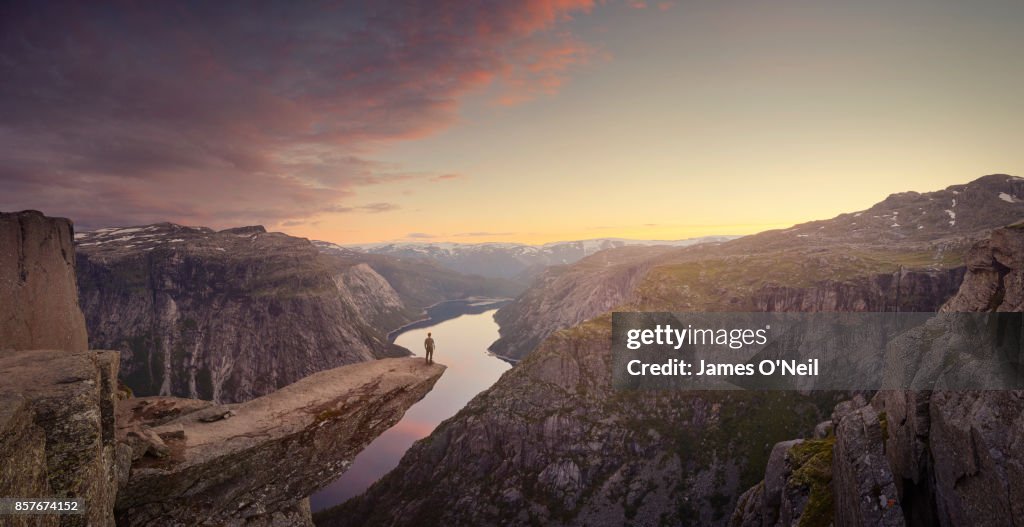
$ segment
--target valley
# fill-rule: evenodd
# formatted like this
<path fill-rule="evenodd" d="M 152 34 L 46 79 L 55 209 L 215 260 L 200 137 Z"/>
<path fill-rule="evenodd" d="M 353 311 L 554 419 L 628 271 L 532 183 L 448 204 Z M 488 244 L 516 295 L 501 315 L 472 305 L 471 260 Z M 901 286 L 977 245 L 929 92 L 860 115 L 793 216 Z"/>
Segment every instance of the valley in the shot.
<path fill-rule="evenodd" d="M 700 243 L 616 246 L 601 250 L 568 265 L 549 265 L 526 287 L 512 279 L 460 273 L 428 258 L 387 255 L 315 243 L 256 226 L 219 230 L 165 223 L 78 233 L 36 213 L 13 214 L 11 233 L 36 231 L 44 252 L 31 256 L 37 241 L 13 237 L 22 250 L 11 259 L 11 284 L 29 284 L 45 300 L 33 305 L 19 285 L 11 293 L 26 307 L 10 313 L 9 340 L 21 348 L 0 365 L 7 373 L 23 372 L 30 357 L 97 377 L 102 389 L 73 408 L 99 407 L 94 456 L 80 465 L 114 483 L 97 487 L 28 465 L 19 470 L 54 489 L 86 489 L 107 502 L 110 511 L 96 516 L 131 525 L 192 518 L 182 492 L 201 473 L 210 514 L 223 520 L 330 525 L 542 524 L 553 525 L 752 525 L 804 517 L 819 526 L 842 517 L 894 525 L 926 525 L 938 517 L 957 525 L 977 515 L 1014 514 L 1011 503 L 984 501 L 963 477 L 1005 488 L 1017 477 L 1015 456 L 999 434 L 982 437 L 998 470 L 963 468 L 950 447 L 974 421 L 962 417 L 966 407 L 988 408 L 983 426 L 1017 435 L 1019 426 L 1007 421 L 1017 403 L 1002 396 L 920 398 L 916 393 L 621 391 L 611 387 L 609 348 L 612 311 L 799 311 L 910 312 L 1020 310 L 1024 179 L 997 174 L 936 192 L 896 194 L 864 211 L 735 239 L 707 239 Z M 30 420 L 66 397 L 44 382 L 11 419 Z M 881 488 L 894 500 L 880 510 L 846 498 L 865 485 Z M 429 369 L 417 356 L 426 332 L 434 332 L 443 368 Z M 277 466 L 265 479 L 242 481 L 230 460 L 251 455 L 249 469 Z M 35 437 L 15 437 L 19 444 L 49 436 L 45 447 L 72 440 L 39 422 Z M 294 421 L 275 422 L 265 410 L 302 407 Z M 862 471 L 864 455 L 887 458 L 880 475 Z M 52 342 L 36 328 L 43 323 L 63 328 Z M 345 396 L 325 387 L 346 380 L 355 382 Z M 69 350 L 67 356 L 32 349 L 43 344 Z M 923 410 L 935 424 L 907 421 Z M 896 434 L 877 440 L 878 422 Z M 56 290 L 42 275 L 64 276 Z M 344 423 L 359 421 L 361 428 L 349 436 Z"/>

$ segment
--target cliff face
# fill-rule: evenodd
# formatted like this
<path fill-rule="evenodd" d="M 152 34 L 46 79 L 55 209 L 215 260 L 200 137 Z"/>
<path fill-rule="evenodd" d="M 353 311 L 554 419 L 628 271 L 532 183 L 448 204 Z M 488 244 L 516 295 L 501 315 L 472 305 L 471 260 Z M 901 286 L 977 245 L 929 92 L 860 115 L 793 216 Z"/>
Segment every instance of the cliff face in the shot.
<path fill-rule="evenodd" d="M 1020 499 L 1024 483 L 1024 460 L 1019 447 L 1024 441 L 1024 395 L 1019 390 L 957 392 L 880 392 L 871 403 L 888 414 L 889 436 L 885 443 L 887 458 L 899 484 L 900 499 L 908 513 L 908 525 L 1021 524 L 1024 520 L 1024 504 Z M 1024 290 L 1024 229 L 1012 227 L 994 231 L 990 239 L 977 244 L 968 255 L 969 272 L 958 294 L 943 307 L 943 311 L 1022 311 Z"/>
<path fill-rule="evenodd" d="M 740 500 L 732 520 L 735 525 L 760 525 L 764 518 L 775 518 L 795 508 L 765 499 L 762 489 L 773 483 L 791 486 L 797 495 L 817 506 L 825 519 L 839 525 L 945 526 L 972 525 L 1015 525 L 1024 521 L 1024 506 L 1019 498 L 1024 485 L 1024 463 L 1018 447 L 1024 439 L 1024 396 L 1017 390 L 985 391 L 880 391 L 867 403 L 863 399 L 838 405 L 830 420 L 819 425 L 818 431 L 833 430 L 830 469 L 813 481 L 800 481 L 788 474 L 773 473 L 770 463 L 763 482 L 747 491 Z M 1024 292 L 1020 280 L 1024 264 L 1024 229 L 1008 228 L 994 231 L 989 239 L 976 243 L 967 256 L 968 272 L 957 294 L 942 307 L 943 312 L 972 311 L 1021 311 L 1020 297 Z M 892 374 L 912 378 L 919 365 L 909 360 L 899 363 L 906 371 Z M 928 329 L 942 339 L 943 325 L 934 323 Z M 795 450 L 790 443 L 779 443 L 787 456 Z"/>
<path fill-rule="evenodd" d="M 70 220 L 59 218 L 47 218 L 35 210 L 16 213 L 0 213 L 0 296 L 3 300 L 0 304 L 0 350 L 15 349 L 50 349 L 83 350 L 87 348 L 86 328 L 81 311 L 77 309 L 78 293 L 75 287 L 75 253 L 71 242 L 73 229 Z"/>
<path fill-rule="evenodd" d="M 117 375 L 117 358 L 115 353 L 87 351 L 84 319 L 78 305 L 71 224 L 67 219 L 49 218 L 35 211 L 0 215 L 0 326 L 0 436 L 0 497 L 80 497 L 90 505 L 83 516 L 4 516 L 5 525 L 113 525 L 112 507 L 117 484 L 113 410 Z"/>
<path fill-rule="evenodd" d="M 385 280 L 365 266 L 340 265 L 321 255 L 308 241 L 256 228 L 230 229 L 222 232 L 164 224 L 154 226 L 96 231 L 78 237 L 78 267 L 81 302 L 94 345 L 121 351 L 122 379 L 138 395 L 172 395 L 226 402 L 247 400 L 272 391 L 315 372 L 336 366 L 408 353 L 388 343 L 374 323 L 405 318 L 405 306 Z"/>
<path fill-rule="evenodd" d="M 978 243 L 967 256 L 967 274 L 956 296 L 943 307 L 943 311 L 958 312 L 999 311 L 1024 311 L 1024 223 L 1018 223 L 1008 228 L 994 231 L 989 239 Z"/>
<path fill-rule="evenodd" d="M 502 357 L 519 360 L 539 345 L 542 340 L 556 330 L 575 325 L 623 303 L 653 264 L 653 258 L 672 250 L 666 247 L 626 247 L 603 251 L 580 261 L 575 265 L 550 268 L 540 275 L 526 292 L 498 311 L 495 317 L 500 326 L 500 338 L 489 347 L 490 351 Z"/>
<path fill-rule="evenodd" d="M 60 525 L 114 525 L 112 509 L 118 483 L 118 474 L 115 467 L 118 452 L 114 437 L 114 407 L 116 395 L 117 358 L 114 352 L 51 350 L 8 351 L 0 356 L 0 375 L 6 380 L 0 388 L 0 397 L 7 411 L 6 433 L 0 436 L 0 451 L 8 451 L 10 464 L 4 459 L 4 474 L 0 478 L 0 496 L 19 497 L 79 497 L 87 504 L 85 516 L 60 516 Z"/>

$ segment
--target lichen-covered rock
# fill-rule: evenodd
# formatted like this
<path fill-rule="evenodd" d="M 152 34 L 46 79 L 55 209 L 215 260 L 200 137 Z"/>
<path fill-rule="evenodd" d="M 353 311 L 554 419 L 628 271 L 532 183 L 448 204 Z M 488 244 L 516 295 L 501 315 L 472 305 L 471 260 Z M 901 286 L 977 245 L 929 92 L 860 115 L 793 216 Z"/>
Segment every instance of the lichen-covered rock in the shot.
<path fill-rule="evenodd" d="M 741 494 L 737 501 L 736 507 L 730 519 L 729 524 L 730 527 L 762 527 L 765 523 L 764 490 L 765 484 L 763 480 Z"/>
<path fill-rule="evenodd" d="M 815 527 L 827 527 L 834 522 L 834 512 L 832 490 L 832 462 L 834 438 L 803 440 L 791 440 L 778 443 L 774 446 L 767 465 L 764 479 L 741 495 L 729 523 L 730 527 L 787 527 L 792 526 Z"/>
<path fill-rule="evenodd" d="M 766 520 L 768 525 L 774 525 L 779 517 L 779 511 L 783 501 L 783 493 L 787 482 L 792 473 L 793 467 L 788 455 L 790 450 L 795 446 L 803 442 L 802 438 L 776 443 L 773 447 L 765 470 L 764 489 L 763 497 Z"/>
<path fill-rule="evenodd" d="M 122 439 L 131 443 L 130 433 L 140 435 L 134 440 L 146 449 L 134 459 L 129 479 L 117 496 L 117 525 L 216 525 L 220 526 L 299 525 L 310 523 L 307 496 L 339 476 L 362 448 L 400 419 L 406 409 L 427 394 L 445 369 L 440 365 L 427 365 L 416 359 L 383 359 L 322 371 L 260 398 L 238 404 L 200 408 L 175 403 L 169 398 L 149 399 L 150 404 L 141 406 L 134 400 L 121 401 L 120 415 L 134 415 L 119 430 Z M 178 417 L 167 419 L 152 410 L 160 406 L 167 412 L 181 407 Z M 205 416 L 231 411 L 231 418 L 207 422 Z M 151 451 L 155 436 L 166 448 L 166 453 Z"/>
<path fill-rule="evenodd" d="M 78 294 L 75 281 L 75 254 L 72 241 L 73 227 L 68 219 L 47 217 L 35 210 L 15 213 L 0 213 L 0 315 L 0 354 L 7 350 L 46 349 L 59 349 L 81 351 L 87 349 L 87 337 L 84 319 L 78 305 Z"/>

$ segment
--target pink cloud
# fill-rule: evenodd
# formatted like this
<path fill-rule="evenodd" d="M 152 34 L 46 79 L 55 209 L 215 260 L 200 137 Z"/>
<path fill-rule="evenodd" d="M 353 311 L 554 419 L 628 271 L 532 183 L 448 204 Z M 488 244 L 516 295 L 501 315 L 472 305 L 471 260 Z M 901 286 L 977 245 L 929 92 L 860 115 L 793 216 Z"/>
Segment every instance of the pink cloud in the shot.
<path fill-rule="evenodd" d="M 3 9 L 0 26 L 0 156 L 1 210 L 34 208 L 74 218 L 86 226 L 170 220 L 219 227 L 244 223 L 293 221 L 360 205 L 349 203 L 358 188 L 398 181 L 444 181 L 457 174 L 415 174 L 372 160 L 374 150 L 383 144 L 428 136 L 454 123 L 462 96 L 500 82 L 506 104 L 556 93 L 576 65 L 588 59 L 588 48 L 562 27 L 570 18 L 591 11 L 592 0 L 565 0 L 483 3 L 449 0 L 438 2 L 354 2 L 343 6 L 296 3 L 260 6 L 215 2 L 186 6 L 165 4 L 27 3 Z"/>

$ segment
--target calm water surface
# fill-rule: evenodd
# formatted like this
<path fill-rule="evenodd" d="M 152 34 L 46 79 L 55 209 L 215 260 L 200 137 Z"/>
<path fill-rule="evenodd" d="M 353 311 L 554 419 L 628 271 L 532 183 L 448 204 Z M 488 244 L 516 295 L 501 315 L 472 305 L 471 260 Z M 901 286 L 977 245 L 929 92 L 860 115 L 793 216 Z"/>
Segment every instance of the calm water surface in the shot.
<path fill-rule="evenodd" d="M 409 409 L 398 423 L 375 440 L 356 457 L 350 469 L 340 478 L 310 498 L 313 511 L 339 504 L 364 491 L 373 483 L 397 466 L 402 456 L 413 442 L 429 435 L 440 422 L 454 415 L 466 405 L 472 397 L 491 386 L 511 365 L 486 352 L 487 347 L 498 338 L 498 326 L 493 319 L 495 309 L 477 314 L 465 314 L 429 327 L 411 329 L 398 335 L 394 342 L 412 351 L 419 357 L 423 356 L 423 342 L 428 332 L 432 332 L 436 343 L 434 360 L 447 366 L 447 370 L 426 397 Z"/>

